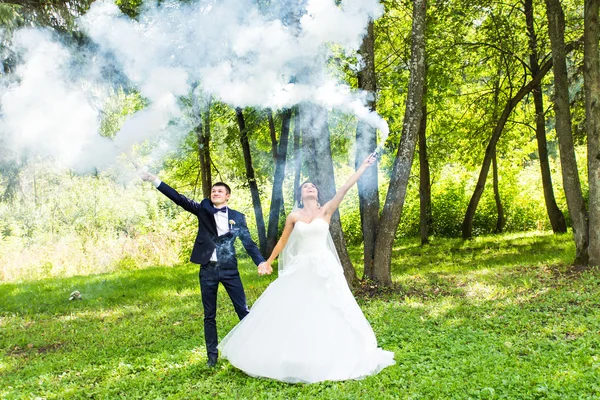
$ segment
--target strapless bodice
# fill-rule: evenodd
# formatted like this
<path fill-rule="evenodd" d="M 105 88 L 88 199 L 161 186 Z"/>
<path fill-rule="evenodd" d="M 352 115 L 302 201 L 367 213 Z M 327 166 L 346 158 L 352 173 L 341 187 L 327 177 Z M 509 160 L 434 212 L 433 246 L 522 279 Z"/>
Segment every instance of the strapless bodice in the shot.
<path fill-rule="evenodd" d="M 297 221 L 294 227 L 294 229 L 299 236 L 298 251 L 302 253 L 313 253 L 327 248 L 327 236 L 329 229 L 329 225 L 323 218 L 315 218 L 309 223 L 301 221 Z"/>

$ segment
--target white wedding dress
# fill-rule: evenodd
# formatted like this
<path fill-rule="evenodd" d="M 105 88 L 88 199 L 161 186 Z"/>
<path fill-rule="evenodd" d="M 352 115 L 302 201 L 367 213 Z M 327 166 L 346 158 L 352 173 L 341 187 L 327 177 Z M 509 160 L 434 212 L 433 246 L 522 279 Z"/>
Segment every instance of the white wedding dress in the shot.
<path fill-rule="evenodd" d="M 350 291 L 336 254 L 328 247 L 329 225 L 324 219 L 316 218 L 311 223 L 297 222 L 286 247 L 295 247 L 285 255 L 285 267 L 254 304 L 250 312 L 219 344 L 220 353 L 233 365 L 251 376 L 266 377 L 287 382 L 312 382 L 357 379 L 378 373 L 381 369 L 394 364 L 393 353 L 378 348 L 374 333 Z"/>

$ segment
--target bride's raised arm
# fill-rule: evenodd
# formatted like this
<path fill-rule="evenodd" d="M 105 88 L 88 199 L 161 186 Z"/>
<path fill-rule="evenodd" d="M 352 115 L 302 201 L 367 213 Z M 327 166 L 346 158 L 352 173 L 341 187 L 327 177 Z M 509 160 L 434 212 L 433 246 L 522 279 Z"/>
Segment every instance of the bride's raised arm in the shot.
<path fill-rule="evenodd" d="M 350 188 L 358 181 L 367 168 L 374 164 L 376 160 L 376 156 L 374 154 L 370 154 L 363 162 L 353 175 L 349 177 L 345 184 L 341 187 L 338 190 L 332 199 L 323 205 L 324 210 L 327 215 L 332 215 L 336 210 L 339 206 L 341 202 Z"/>

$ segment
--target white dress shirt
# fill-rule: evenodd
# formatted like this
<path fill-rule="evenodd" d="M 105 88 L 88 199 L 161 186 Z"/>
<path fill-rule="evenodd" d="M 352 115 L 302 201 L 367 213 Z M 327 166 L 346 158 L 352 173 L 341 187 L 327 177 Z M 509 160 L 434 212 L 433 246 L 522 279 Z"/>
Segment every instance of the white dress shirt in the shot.
<path fill-rule="evenodd" d="M 228 209 L 225 205 L 226 209 L 226 212 L 215 212 L 214 217 L 216 224 L 217 232 L 218 236 L 224 235 L 230 231 L 229 226 Z M 161 184 L 161 180 L 157 177 L 152 183 L 157 188 Z M 217 261 L 217 254 L 215 249 L 209 261 Z"/>
<path fill-rule="evenodd" d="M 228 207 L 224 206 L 226 207 L 226 212 L 215 212 L 214 216 L 216 224 L 218 237 L 230 232 L 229 230 Z M 210 261 L 217 261 L 216 248 L 211 257 Z"/>

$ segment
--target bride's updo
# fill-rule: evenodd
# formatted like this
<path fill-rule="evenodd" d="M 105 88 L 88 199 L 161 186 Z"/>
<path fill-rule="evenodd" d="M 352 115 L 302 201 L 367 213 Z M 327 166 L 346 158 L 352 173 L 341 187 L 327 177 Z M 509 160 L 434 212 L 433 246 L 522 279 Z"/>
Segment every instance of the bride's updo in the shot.
<path fill-rule="evenodd" d="M 298 207 L 299 208 L 303 208 L 304 206 L 302 198 L 302 190 L 303 186 L 309 183 L 313 185 L 317 191 L 317 201 L 319 205 L 320 203 L 320 188 L 314 183 L 309 180 L 306 181 L 299 185 L 297 193 L 296 203 Z"/>

